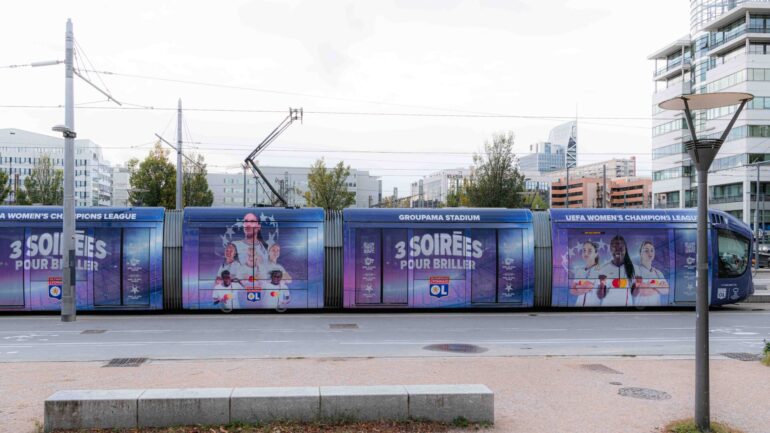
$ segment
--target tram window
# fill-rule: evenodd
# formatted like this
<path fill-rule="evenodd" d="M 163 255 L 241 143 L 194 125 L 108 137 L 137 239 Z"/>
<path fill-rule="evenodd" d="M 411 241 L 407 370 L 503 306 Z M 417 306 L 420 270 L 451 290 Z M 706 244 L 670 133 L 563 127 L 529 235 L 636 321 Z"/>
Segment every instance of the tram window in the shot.
<path fill-rule="evenodd" d="M 723 229 L 718 229 L 718 254 L 719 258 L 718 267 L 718 277 L 723 278 L 736 277 L 742 275 L 746 270 L 749 259 L 749 240 L 731 231 Z"/>

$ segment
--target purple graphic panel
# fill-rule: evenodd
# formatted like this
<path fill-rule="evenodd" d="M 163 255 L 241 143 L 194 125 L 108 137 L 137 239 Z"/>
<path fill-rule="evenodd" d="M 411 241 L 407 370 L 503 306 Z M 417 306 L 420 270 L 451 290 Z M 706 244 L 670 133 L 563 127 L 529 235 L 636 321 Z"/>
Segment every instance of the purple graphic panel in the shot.
<path fill-rule="evenodd" d="M 356 236 L 356 261 L 355 265 L 356 285 L 357 289 L 356 294 L 356 302 L 363 304 L 377 304 L 381 302 L 382 280 L 381 257 L 381 229 L 362 229 L 357 231 Z"/>
<path fill-rule="evenodd" d="M 121 251 L 121 230 L 102 228 L 94 229 L 94 237 L 99 240 L 104 242 L 103 246 L 104 250 L 104 258 L 100 261 L 98 270 L 93 273 L 93 301 L 95 306 L 119 306 L 121 302 L 121 282 L 120 278 L 121 274 L 120 265 L 121 261 L 120 257 Z M 149 253 L 149 248 L 146 244 L 144 247 Z"/>
<path fill-rule="evenodd" d="M 524 300 L 524 277 L 525 265 L 523 259 L 523 231 L 519 229 L 502 229 L 498 231 L 498 273 L 497 286 L 498 302 L 505 303 L 522 303 Z"/>
<path fill-rule="evenodd" d="M 150 273 L 148 272 L 150 264 L 150 230 L 143 228 L 126 228 L 123 234 L 123 303 L 126 305 L 148 305 L 150 301 L 149 289 L 150 285 L 149 281 Z"/>
<path fill-rule="evenodd" d="M 0 231 L 0 306 L 5 307 L 21 307 L 25 305 L 24 293 L 23 252 L 24 232 L 24 228 L 8 228 Z"/>
<path fill-rule="evenodd" d="M 383 229 L 382 259 L 383 273 L 384 278 L 383 285 L 383 303 L 388 304 L 408 304 L 408 290 L 409 270 L 407 266 L 403 266 L 404 247 L 407 241 L 407 229 Z"/>
<path fill-rule="evenodd" d="M 482 257 L 486 257 L 490 259 L 476 262 L 475 267 L 472 272 L 471 283 L 471 301 L 474 303 L 492 303 L 496 302 L 497 292 L 497 242 L 495 229 L 476 229 L 471 231 L 471 238 L 480 242 L 482 246 Z"/>
<path fill-rule="evenodd" d="M 696 273 L 697 257 L 696 242 L 697 234 L 696 230 L 688 229 L 675 230 L 675 269 L 676 273 L 675 286 L 675 302 L 695 302 L 696 289 L 697 285 Z"/>

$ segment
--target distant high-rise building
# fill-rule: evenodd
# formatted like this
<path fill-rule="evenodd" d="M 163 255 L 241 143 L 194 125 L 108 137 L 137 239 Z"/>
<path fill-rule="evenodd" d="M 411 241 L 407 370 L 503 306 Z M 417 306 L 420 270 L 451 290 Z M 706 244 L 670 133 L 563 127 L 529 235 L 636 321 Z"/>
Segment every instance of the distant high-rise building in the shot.
<path fill-rule="evenodd" d="M 712 165 L 709 180 L 709 207 L 725 211 L 754 226 L 757 194 L 762 202 L 770 191 L 770 170 L 763 168 L 760 172 L 760 184 L 757 190 L 757 168 L 751 164 L 770 160 L 770 40 L 770 0 L 690 0 L 690 34 L 671 42 L 647 57 L 655 63 L 653 74 L 655 89 L 652 99 L 652 145 L 653 205 L 659 208 L 696 207 L 697 185 L 696 171 L 682 144 L 691 138 L 682 113 L 658 108 L 660 102 L 685 94 L 719 92 L 746 92 L 754 94 L 755 98 L 740 115 Z M 695 128 L 700 138 L 719 137 L 737 106 L 695 112 Z M 770 212 L 759 212 L 765 216 L 760 226 L 766 227 L 770 219 Z"/>
<path fill-rule="evenodd" d="M 449 193 L 455 191 L 462 186 L 465 179 L 469 179 L 473 172 L 472 168 L 459 168 L 455 169 L 446 169 L 430 174 L 419 181 L 411 183 L 411 203 L 413 207 L 436 207 L 441 204 L 446 204 L 447 196 Z"/>
<path fill-rule="evenodd" d="M 577 121 L 570 121 L 553 128 L 550 133 L 548 141 L 552 144 L 558 146 L 563 146 L 566 150 L 566 167 L 573 168 L 577 166 Z"/>

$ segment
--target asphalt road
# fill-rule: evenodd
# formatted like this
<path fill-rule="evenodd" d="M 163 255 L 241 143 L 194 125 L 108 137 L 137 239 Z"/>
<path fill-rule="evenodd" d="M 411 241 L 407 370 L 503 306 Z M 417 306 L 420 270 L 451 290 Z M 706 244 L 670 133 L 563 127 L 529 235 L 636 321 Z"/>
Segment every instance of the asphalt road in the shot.
<path fill-rule="evenodd" d="M 692 357 L 694 352 L 694 311 L 629 311 L 625 312 L 532 312 L 365 314 L 261 314 L 94 316 L 80 315 L 76 323 L 61 323 L 57 316 L 0 316 L 0 362 L 43 361 L 93 361 L 127 357 L 145 357 L 153 359 L 194 359 L 312 357 L 515 356 L 547 355 L 562 356 L 653 356 Z M 770 304 L 746 304 L 711 312 L 711 356 L 727 352 L 761 353 L 763 339 L 770 339 Z M 430 344 L 472 344 L 485 350 L 479 353 L 433 351 L 424 348 Z"/>

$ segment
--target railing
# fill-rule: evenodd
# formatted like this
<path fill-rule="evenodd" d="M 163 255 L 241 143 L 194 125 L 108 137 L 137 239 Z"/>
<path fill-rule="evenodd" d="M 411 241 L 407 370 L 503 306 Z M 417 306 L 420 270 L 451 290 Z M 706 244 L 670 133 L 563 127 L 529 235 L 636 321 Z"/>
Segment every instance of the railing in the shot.
<path fill-rule="evenodd" d="M 723 37 L 719 41 L 715 41 L 715 39 L 712 35 L 710 42 L 709 50 L 712 50 L 726 43 L 742 36 L 749 33 L 770 33 L 770 28 L 754 28 L 750 27 L 748 28 L 744 25 L 725 33 Z"/>
<path fill-rule="evenodd" d="M 674 202 L 662 202 L 656 203 L 655 208 L 660 209 L 680 208 L 679 207 L 680 203 L 681 202 L 678 201 Z"/>
<path fill-rule="evenodd" d="M 683 61 L 681 60 L 671 64 L 669 64 L 653 72 L 653 77 L 656 77 L 660 75 L 668 72 L 675 69 L 679 69 L 683 67 L 687 67 L 691 65 L 692 60 L 688 58 Z"/>
<path fill-rule="evenodd" d="M 759 198 L 760 203 L 764 201 L 765 202 L 766 202 L 770 201 L 770 194 L 761 194 L 760 193 Z M 751 203 L 755 203 L 757 199 L 757 194 L 755 193 L 750 195 L 750 199 Z"/>
<path fill-rule="evenodd" d="M 743 199 L 743 195 L 731 195 L 733 196 L 712 197 L 709 199 L 709 203 L 711 204 L 726 203 L 737 202 L 741 202 Z"/>

